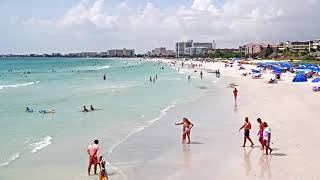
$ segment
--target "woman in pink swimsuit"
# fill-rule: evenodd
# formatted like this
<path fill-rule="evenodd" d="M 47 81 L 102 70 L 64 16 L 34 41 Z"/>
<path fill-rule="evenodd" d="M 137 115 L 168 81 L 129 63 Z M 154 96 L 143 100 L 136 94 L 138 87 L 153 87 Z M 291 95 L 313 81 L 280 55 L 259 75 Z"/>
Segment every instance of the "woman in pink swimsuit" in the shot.
<path fill-rule="evenodd" d="M 182 122 L 178 123 L 175 123 L 175 125 L 183 125 L 182 132 L 183 130 L 182 135 L 182 144 L 184 144 L 187 136 L 188 140 L 188 144 L 190 144 L 190 137 L 191 129 L 194 125 L 186 118 L 183 118 Z"/>

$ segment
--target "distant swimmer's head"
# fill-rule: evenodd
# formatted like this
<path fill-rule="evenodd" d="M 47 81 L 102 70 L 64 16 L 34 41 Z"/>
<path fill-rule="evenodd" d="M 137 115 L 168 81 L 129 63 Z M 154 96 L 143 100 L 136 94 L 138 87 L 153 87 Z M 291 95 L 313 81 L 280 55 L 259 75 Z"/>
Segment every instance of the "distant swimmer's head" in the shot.
<path fill-rule="evenodd" d="M 262 122 L 260 118 L 258 118 L 257 121 L 259 123 L 261 123 Z"/>
<path fill-rule="evenodd" d="M 94 140 L 94 143 L 97 144 L 100 142 L 98 140 Z"/>
<path fill-rule="evenodd" d="M 245 121 L 248 122 L 249 121 L 248 117 L 245 117 Z"/>

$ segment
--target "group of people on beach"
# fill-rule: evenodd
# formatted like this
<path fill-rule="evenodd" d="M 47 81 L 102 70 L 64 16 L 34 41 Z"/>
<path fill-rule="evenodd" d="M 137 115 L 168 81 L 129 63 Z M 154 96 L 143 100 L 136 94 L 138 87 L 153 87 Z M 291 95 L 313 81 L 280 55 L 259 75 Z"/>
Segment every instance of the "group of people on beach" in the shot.
<path fill-rule="evenodd" d="M 258 118 L 257 121 L 259 124 L 259 130 L 257 134 L 259 137 L 259 141 L 261 145 L 261 150 L 265 150 L 265 154 L 267 155 L 272 153 L 271 152 L 274 150 L 270 147 L 271 139 L 271 129 L 266 122 L 262 122 L 261 118 Z M 244 129 L 244 139 L 242 147 L 245 147 L 247 139 L 248 140 L 249 140 L 251 144 L 251 148 L 252 146 L 253 148 L 254 144 L 250 137 L 251 124 L 248 117 L 246 117 L 243 126 L 240 127 L 239 132 L 243 129 Z"/>
<path fill-rule="evenodd" d="M 99 164 L 100 173 L 99 171 L 99 179 L 102 180 L 108 180 L 108 178 L 106 168 L 106 162 L 103 156 L 100 156 L 98 159 L 99 142 L 98 140 L 94 140 L 94 142 L 88 146 L 87 151 L 87 152 L 89 156 L 88 174 L 90 177 L 91 168 L 93 164 L 94 166 L 94 174 L 97 174 L 97 168 Z"/>
<path fill-rule="evenodd" d="M 273 150 L 270 146 L 271 134 L 271 130 L 267 123 L 266 122 L 262 122 L 261 118 L 258 118 L 257 121 L 259 124 L 259 130 L 257 135 L 259 136 L 259 141 L 261 145 L 261 149 L 266 151 L 266 155 L 270 154 Z M 249 140 L 251 144 L 251 146 L 252 148 L 254 144 L 250 137 L 251 124 L 248 117 L 246 117 L 243 126 L 240 127 L 239 132 L 243 129 L 244 129 L 244 137 L 243 146 L 241 147 L 245 147 L 247 139 L 248 140 Z M 237 102 L 238 92 L 237 88 L 234 88 L 233 93 L 235 101 L 235 103 Z"/>

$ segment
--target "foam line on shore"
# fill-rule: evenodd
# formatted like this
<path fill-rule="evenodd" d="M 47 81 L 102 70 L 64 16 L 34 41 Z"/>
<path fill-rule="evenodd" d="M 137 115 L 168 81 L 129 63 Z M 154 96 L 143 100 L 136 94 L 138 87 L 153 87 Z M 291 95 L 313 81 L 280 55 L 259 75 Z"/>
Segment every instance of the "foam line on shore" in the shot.
<path fill-rule="evenodd" d="M 159 116 L 147 122 L 147 124 L 145 126 L 137 128 L 137 129 L 131 132 L 124 138 L 114 145 L 111 148 L 107 154 L 107 156 L 110 156 L 115 148 L 116 148 L 121 144 L 127 140 L 133 135 L 141 131 L 155 123 L 157 121 L 164 117 L 167 113 L 167 111 L 174 107 L 175 107 L 175 103 L 172 104 L 163 109 L 159 112 Z M 111 169 L 116 169 L 114 170 L 118 171 L 121 176 L 123 180 L 127 180 L 127 176 L 125 175 L 121 169 L 108 163 L 110 165 L 107 167 L 111 167 Z"/>
<path fill-rule="evenodd" d="M 117 143 L 111 147 L 111 148 L 107 154 L 108 157 L 111 153 L 112 155 L 113 150 L 119 146 L 121 144 L 131 137 L 133 135 L 141 131 L 150 126 L 157 121 L 164 117 L 167 113 L 167 111 L 174 107 L 175 107 L 175 103 L 172 104 L 163 109 L 159 112 L 159 116 L 158 116 L 155 118 L 147 122 L 145 126 L 140 127 L 136 129 L 131 132 L 121 140 Z"/>
<path fill-rule="evenodd" d="M 40 141 L 32 143 L 31 146 L 34 148 L 30 151 L 33 153 L 35 153 L 45 148 L 51 144 L 52 138 L 51 136 L 47 136 L 45 137 L 40 139 Z"/>
<path fill-rule="evenodd" d="M 13 162 L 14 161 L 20 158 L 20 153 L 17 153 L 13 155 L 8 159 L 9 160 L 5 162 L 0 164 L 0 167 L 7 166 Z"/>
<path fill-rule="evenodd" d="M 15 84 L 9 85 L 11 84 L 7 85 L 0 85 L 0 91 L 2 89 L 11 88 L 15 88 L 28 86 L 40 83 L 40 81 L 34 81 L 36 82 L 32 82 L 22 83 Z"/>

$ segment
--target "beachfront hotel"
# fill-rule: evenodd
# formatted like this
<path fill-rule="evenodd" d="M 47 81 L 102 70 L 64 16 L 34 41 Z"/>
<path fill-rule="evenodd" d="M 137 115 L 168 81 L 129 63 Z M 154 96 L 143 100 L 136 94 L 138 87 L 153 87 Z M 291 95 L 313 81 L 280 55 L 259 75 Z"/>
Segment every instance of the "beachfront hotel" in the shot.
<path fill-rule="evenodd" d="M 197 56 L 202 55 L 209 49 L 214 49 L 216 48 L 216 44 L 214 40 L 211 42 L 194 42 L 193 40 L 189 40 L 185 42 L 177 42 L 175 47 L 176 49 L 176 56 L 178 57 L 193 56 Z"/>
<path fill-rule="evenodd" d="M 280 42 L 278 46 L 278 50 L 283 51 L 287 49 L 296 52 L 308 52 L 315 51 L 319 50 L 320 46 L 320 39 L 315 39 L 317 40 L 305 41 L 295 41 L 291 42 L 291 41 Z"/>
<path fill-rule="evenodd" d="M 135 50 L 133 49 L 128 49 L 125 48 L 121 49 L 115 49 L 107 50 L 107 55 L 110 57 L 134 57 L 135 55 Z"/>
<path fill-rule="evenodd" d="M 175 54 L 174 50 L 165 49 L 167 48 L 165 47 L 158 47 L 160 48 L 156 48 L 147 54 L 150 56 L 163 57 L 175 56 Z"/>
<path fill-rule="evenodd" d="M 269 47 L 270 47 L 275 50 L 277 50 L 277 46 L 278 47 L 276 44 L 260 43 L 251 43 L 244 45 L 239 48 L 240 51 L 244 50 L 246 56 L 247 55 L 251 55 L 260 53 L 260 52 Z"/>

